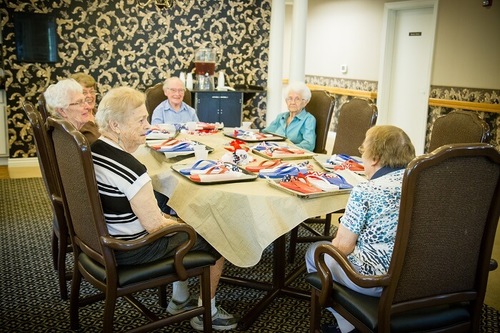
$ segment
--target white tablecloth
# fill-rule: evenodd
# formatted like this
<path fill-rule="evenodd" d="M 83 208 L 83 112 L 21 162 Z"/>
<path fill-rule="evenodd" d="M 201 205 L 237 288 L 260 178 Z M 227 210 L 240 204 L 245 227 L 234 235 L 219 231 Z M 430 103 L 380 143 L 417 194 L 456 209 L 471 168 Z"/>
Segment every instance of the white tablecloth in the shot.
<path fill-rule="evenodd" d="M 247 182 L 212 185 L 200 185 L 192 182 L 173 171 L 170 167 L 173 163 L 191 164 L 195 162 L 193 157 L 180 161 L 167 160 L 164 155 L 143 145 L 134 155 L 147 167 L 155 189 L 169 197 L 169 204 L 183 220 L 190 225 L 228 260 L 236 266 L 249 267 L 258 263 L 265 248 L 282 235 L 288 232 L 307 218 L 318 216 L 344 208 L 347 202 L 348 194 L 341 194 L 317 198 L 300 198 L 271 187 L 263 179 Z M 215 149 L 208 158 L 216 160 L 228 151 L 222 147 L 233 139 L 219 134 L 201 136 L 191 135 L 181 135 L 205 144 Z M 257 160 L 263 159 L 256 156 Z M 315 163 L 311 158 L 310 163 Z"/>

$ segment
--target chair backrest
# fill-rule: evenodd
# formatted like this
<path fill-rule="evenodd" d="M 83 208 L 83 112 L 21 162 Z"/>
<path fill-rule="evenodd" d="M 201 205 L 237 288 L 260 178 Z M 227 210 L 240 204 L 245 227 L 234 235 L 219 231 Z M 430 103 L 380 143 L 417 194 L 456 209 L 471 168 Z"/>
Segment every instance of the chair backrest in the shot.
<path fill-rule="evenodd" d="M 311 91 L 311 98 L 309 102 L 306 107 L 306 110 L 313 115 L 316 119 L 316 140 L 314 152 L 319 153 L 326 153 L 326 149 L 325 149 L 327 141 L 329 129 L 333 113 L 335 101 L 334 97 L 326 91 L 321 90 Z"/>
<path fill-rule="evenodd" d="M 25 112 L 30 122 L 33 132 L 37 149 L 37 155 L 42 175 L 49 198 L 51 203 L 56 225 L 60 233 L 61 237 L 68 237 L 68 232 L 66 219 L 64 209 L 64 205 L 60 186 L 60 182 L 57 170 L 54 166 L 55 161 L 50 153 L 50 142 L 47 137 L 44 126 L 44 121 L 41 115 L 30 102 L 25 102 L 23 106 Z"/>
<path fill-rule="evenodd" d="M 351 100 L 343 104 L 339 111 L 336 134 L 332 152 L 332 154 L 345 154 L 353 156 L 358 156 L 359 154 L 358 149 L 364 141 L 367 130 L 376 124 L 378 113 L 376 105 L 367 99 L 357 98 L 352 98 Z"/>
<path fill-rule="evenodd" d="M 38 97 L 37 100 L 37 109 L 41 116 L 44 122 L 46 122 L 45 121 L 49 115 L 46 104 L 46 101 L 44 96 L 42 92 Z"/>
<path fill-rule="evenodd" d="M 145 92 L 146 100 L 145 104 L 149 115 L 149 121 L 151 121 L 151 117 L 154 110 L 159 104 L 167 99 L 163 90 L 163 83 L 159 83 L 154 86 L 147 88 Z M 188 89 L 186 89 L 183 100 L 187 105 L 192 106 L 192 102 L 191 93 Z"/>
<path fill-rule="evenodd" d="M 455 110 L 436 119 L 431 130 L 428 152 L 431 152 L 442 145 L 456 143 L 476 143 L 487 142 L 489 139 L 489 125 L 475 113 L 470 111 Z"/>
<path fill-rule="evenodd" d="M 71 223 L 69 227 L 70 234 L 76 256 L 81 250 L 90 257 L 104 265 L 107 258 L 106 266 L 115 261 L 114 257 L 110 251 L 100 245 L 99 236 L 109 236 L 106 225 L 97 186 L 90 146 L 85 137 L 70 123 L 62 119 L 47 117 L 47 136 L 54 149 L 53 153 L 56 167 L 60 175 L 65 202 L 71 218 Z"/>
<path fill-rule="evenodd" d="M 493 244 L 500 213 L 500 154 L 493 146 L 486 144 L 455 144 L 443 146 L 430 154 L 419 156 L 408 165 L 403 181 L 399 220 L 394 251 L 388 274 L 394 282 L 382 292 L 379 310 L 379 325 L 383 316 L 387 320 L 391 313 L 445 304 L 452 304 L 464 301 L 471 301 L 474 315 L 472 322 L 478 326 L 485 293 Z"/>

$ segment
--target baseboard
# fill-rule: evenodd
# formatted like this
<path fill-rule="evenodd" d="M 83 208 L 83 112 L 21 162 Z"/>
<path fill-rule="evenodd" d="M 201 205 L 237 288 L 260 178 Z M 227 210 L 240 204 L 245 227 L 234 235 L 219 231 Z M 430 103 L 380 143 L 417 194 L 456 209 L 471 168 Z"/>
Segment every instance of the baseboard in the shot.
<path fill-rule="evenodd" d="M 24 178 L 41 177 L 41 173 L 38 161 L 38 158 L 34 157 L 29 158 L 8 158 L 8 170 L 10 178 Z"/>

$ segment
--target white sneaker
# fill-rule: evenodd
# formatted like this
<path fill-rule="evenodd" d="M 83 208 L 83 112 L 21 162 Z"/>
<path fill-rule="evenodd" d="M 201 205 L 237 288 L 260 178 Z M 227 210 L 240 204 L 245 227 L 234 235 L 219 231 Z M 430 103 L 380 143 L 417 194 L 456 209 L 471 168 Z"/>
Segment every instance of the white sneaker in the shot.
<path fill-rule="evenodd" d="M 233 315 L 228 313 L 221 307 L 217 305 L 217 313 L 212 316 L 212 329 L 216 331 L 221 331 L 235 329 L 237 325 L 239 318 Z M 198 316 L 191 319 L 190 322 L 191 326 L 196 330 L 203 331 L 203 316 Z"/>
<path fill-rule="evenodd" d="M 193 297 L 189 297 L 186 301 L 182 302 L 177 301 L 172 298 L 169 303 L 167 307 L 167 312 L 173 315 L 192 309 L 198 306 L 198 303 L 197 298 Z"/>

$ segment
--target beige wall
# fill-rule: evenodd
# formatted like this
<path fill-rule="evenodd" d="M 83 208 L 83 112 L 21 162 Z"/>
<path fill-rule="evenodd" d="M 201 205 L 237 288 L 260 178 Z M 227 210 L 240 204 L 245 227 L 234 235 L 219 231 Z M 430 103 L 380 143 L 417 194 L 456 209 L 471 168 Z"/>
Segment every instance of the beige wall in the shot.
<path fill-rule="evenodd" d="M 482 88 L 487 89 L 500 89 L 500 1 L 494 1 L 492 6 L 488 8 L 482 7 L 480 0 L 440 0 L 438 17 L 434 64 L 431 83 L 435 85 Z"/>
<path fill-rule="evenodd" d="M 307 35 L 306 67 L 305 74 L 351 79 L 378 81 L 382 27 L 383 23 L 384 3 L 396 1 L 374 0 L 309 0 Z M 491 8 L 483 8 L 480 0 L 439 0 L 438 9 L 438 18 L 433 70 L 431 84 L 436 85 L 496 89 L 500 89 L 500 2 L 495 1 Z M 284 78 L 288 77 L 289 68 L 289 44 L 285 40 Z M 285 32 L 285 36 L 290 36 L 291 6 L 287 6 Z M 339 67 L 343 64 L 348 65 L 348 74 L 342 74 Z"/>

